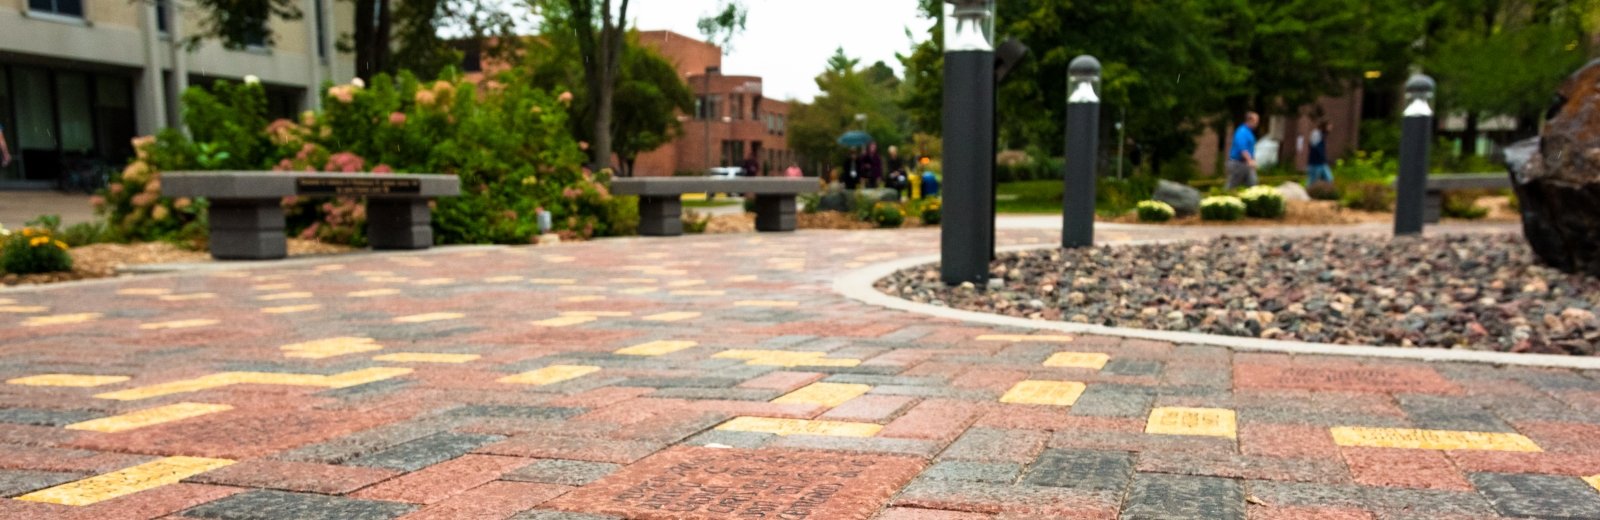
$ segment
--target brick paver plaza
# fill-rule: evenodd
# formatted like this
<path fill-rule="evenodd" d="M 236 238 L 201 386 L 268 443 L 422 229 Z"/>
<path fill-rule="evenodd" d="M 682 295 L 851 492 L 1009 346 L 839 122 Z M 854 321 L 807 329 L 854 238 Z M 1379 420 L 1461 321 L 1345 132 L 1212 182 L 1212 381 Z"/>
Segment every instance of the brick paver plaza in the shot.
<path fill-rule="evenodd" d="M 0 293 L 0 514 L 0 518 L 646 519 L 1357 519 L 1600 518 L 1600 373 L 1350 357 L 1296 356 L 991 327 L 866 306 L 832 292 L 838 274 L 882 261 L 936 252 L 936 232 L 920 230 L 613 240 L 539 248 L 441 250 L 430 254 L 359 256 Z M 1002 243 L 1051 243 L 1051 231 L 1006 231 Z"/>

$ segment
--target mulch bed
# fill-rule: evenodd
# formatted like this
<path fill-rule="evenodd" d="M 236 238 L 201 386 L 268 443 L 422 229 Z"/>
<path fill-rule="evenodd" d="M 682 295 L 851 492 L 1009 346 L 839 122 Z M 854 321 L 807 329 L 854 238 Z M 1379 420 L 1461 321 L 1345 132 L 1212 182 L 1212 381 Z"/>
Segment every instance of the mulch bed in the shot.
<path fill-rule="evenodd" d="M 1563 273 L 1540 265 L 1521 236 L 1504 234 L 1393 239 L 1370 236 L 1291 238 L 1221 238 L 1207 242 L 1026 252 L 1002 255 L 993 265 L 993 274 L 1004 282 L 998 288 L 942 285 L 936 267 L 921 267 L 899 272 L 877 283 L 880 290 L 912 301 L 1006 315 L 1123 327 L 1342 344 L 1444 348 L 1582 355 L 1593 355 L 1600 346 L 1600 279 Z"/>

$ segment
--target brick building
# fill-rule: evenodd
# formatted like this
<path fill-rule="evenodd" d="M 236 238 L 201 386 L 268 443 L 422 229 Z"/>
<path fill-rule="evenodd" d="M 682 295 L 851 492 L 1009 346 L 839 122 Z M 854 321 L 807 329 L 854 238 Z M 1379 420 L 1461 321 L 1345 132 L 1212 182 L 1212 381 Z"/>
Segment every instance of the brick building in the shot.
<path fill-rule="evenodd" d="M 1353 89 L 1348 94 L 1335 98 L 1324 98 L 1315 105 L 1301 108 L 1301 117 L 1263 116 L 1263 126 L 1258 131 L 1259 140 L 1272 139 L 1279 143 L 1275 164 L 1289 165 L 1303 172 L 1306 167 L 1310 135 L 1319 120 L 1326 120 L 1333 126 L 1328 139 L 1328 154 L 1331 159 L 1343 158 L 1358 149 L 1360 141 L 1360 124 L 1363 119 L 1366 100 L 1363 89 Z M 1214 172 L 1220 153 L 1231 147 L 1231 131 L 1238 126 L 1236 121 L 1230 124 L 1230 133 L 1220 147 L 1216 133 L 1208 128 L 1199 138 L 1193 157 L 1201 172 Z"/>
<path fill-rule="evenodd" d="M 703 174 L 713 167 L 733 167 L 741 165 L 747 153 L 755 152 L 766 174 L 775 174 L 798 160 L 787 144 L 788 102 L 764 97 L 762 77 L 753 76 L 724 75 L 721 69 L 723 52 L 718 46 L 669 31 L 644 31 L 639 33 L 639 43 L 651 47 L 675 65 L 695 96 L 695 112 L 679 116 L 683 126 L 683 135 L 657 150 L 640 155 L 635 164 L 635 174 L 639 176 L 670 176 L 677 172 Z"/>

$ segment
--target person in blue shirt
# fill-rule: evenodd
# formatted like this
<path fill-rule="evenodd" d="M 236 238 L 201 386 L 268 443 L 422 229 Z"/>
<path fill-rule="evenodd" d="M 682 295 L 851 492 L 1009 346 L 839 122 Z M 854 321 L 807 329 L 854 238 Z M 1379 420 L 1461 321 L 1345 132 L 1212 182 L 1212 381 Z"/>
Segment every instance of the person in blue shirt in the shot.
<path fill-rule="evenodd" d="M 1235 131 L 1226 166 L 1227 179 L 1226 184 L 1227 189 L 1231 190 L 1242 187 L 1252 187 L 1258 184 L 1256 148 L 1257 141 L 1254 131 L 1259 125 L 1260 117 L 1256 112 L 1246 113 L 1245 122 Z"/>
<path fill-rule="evenodd" d="M 1331 130 L 1331 123 L 1324 121 L 1319 123 L 1311 135 L 1307 169 L 1308 177 L 1307 188 L 1319 183 L 1332 183 L 1333 179 L 1327 153 L 1327 140 Z"/>

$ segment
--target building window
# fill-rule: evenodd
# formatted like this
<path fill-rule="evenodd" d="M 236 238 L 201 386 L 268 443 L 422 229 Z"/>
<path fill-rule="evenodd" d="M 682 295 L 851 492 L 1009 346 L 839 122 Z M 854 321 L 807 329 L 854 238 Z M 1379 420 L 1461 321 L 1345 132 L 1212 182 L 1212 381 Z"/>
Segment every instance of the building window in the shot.
<path fill-rule="evenodd" d="M 170 33 L 169 26 L 169 0 L 157 0 L 155 4 L 156 23 L 159 33 L 166 34 Z"/>
<path fill-rule="evenodd" d="M 745 156 L 745 142 L 733 140 L 726 140 L 722 142 L 722 158 L 721 165 L 725 167 L 740 166 Z"/>
<path fill-rule="evenodd" d="M 83 17 L 83 0 L 29 0 L 28 7 L 31 12 L 42 12 L 65 16 L 79 17 Z"/>
<path fill-rule="evenodd" d="M 315 21 L 317 52 L 319 57 L 326 59 L 328 47 L 326 39 L 327 34 L 326 31 L 324 15 L 325 10 L 324 5 L 324 0 L 315 0 L 313 8 L 315 9 L 314 17 Z"/>
<path fill-rule="evenodd" d="M 715 120 L 720 118 L 722 112 L 721 107 L 722 102 L 720 95 L 705 95 L 698 98 L 696 104 L 696 119 L 704 121 Z"/>
<path fill-rule="evenodd" d="M 736 120 L 741 120 L 745 119 L 744 110 L 744 103 L 745 97 L 741 94 L 735 94 L 731 96 L 730 110 L 731 108 L 731 117 Z"/>

